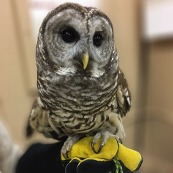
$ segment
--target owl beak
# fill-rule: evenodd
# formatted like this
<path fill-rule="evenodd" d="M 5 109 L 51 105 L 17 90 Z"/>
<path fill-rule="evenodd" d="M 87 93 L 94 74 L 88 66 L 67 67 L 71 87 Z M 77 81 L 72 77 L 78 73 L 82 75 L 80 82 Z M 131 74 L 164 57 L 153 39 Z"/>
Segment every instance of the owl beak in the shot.
<path fill-rule="evenodd" d="M 87 53 L 85 53 L 82 58 L 83 68 L 85 70 L 87 68 L 89 60 L 89 54 Z"/>

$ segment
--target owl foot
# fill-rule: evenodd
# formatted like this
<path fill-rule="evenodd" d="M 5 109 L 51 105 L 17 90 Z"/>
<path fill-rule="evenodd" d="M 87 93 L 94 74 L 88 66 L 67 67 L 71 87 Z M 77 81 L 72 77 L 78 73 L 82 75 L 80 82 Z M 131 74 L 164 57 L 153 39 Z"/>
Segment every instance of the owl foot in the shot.
<path fill-rule="evenodd" d="M 112 137 L 118 140 L 118 142 L 120 138 L 116 135 L 115 135 L 108 131 L 101 131 L 103 132 L 98 132 L 93 138 L 92 142 L 91 143 L 91 147 L 93 151 L 97 154 L 99 153 L 106 143 L 109 138 Z M 96 151 L 95 147 L 94 147 L 97 142 L 100 138 L 101 140 L 101 141 L 98 151 Z"/>
<path fill-rule="evenodd" d="M 68 157 L 68 153 L 71 149 L 73 145 L 74 144 L 82 137 L 79 135 L 75 135 L 77 136 L 69 136 L 66 141 L 65 141 L 63 146 L 62 147 L 61 152 L 65 159 L 66 159 L 70 158 Z"/>

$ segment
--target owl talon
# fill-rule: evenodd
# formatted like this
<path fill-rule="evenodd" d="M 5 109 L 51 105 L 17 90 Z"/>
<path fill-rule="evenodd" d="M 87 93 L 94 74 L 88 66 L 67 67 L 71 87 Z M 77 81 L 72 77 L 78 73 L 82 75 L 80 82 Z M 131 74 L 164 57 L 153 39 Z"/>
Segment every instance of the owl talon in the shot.
<path fill-rule="evenodd" d="M 100 153 L 102 149 L 102 148 L 105 146 L 101 144 L 99 147 L 98 152 L 97 150 L 96 154 Z"/>
<path fill-rule="evenodd" d="M 96 151 L 94 146 L 95 146 L 97 142 L 101 137 L 101 133 L 97 133 L 93 138 L 92 142 L 91 143 L 91 147 L 93 151 L 97 154 L 101 151 L 100 146 L 98 150 L 99 151 Z"/>
<path fill-rule="evenodd" d="M 94 147 L 96 143 L 97 142 L 92 142 L 91 145 L 91 147 L 95 154 L 96 152 L 96 154 L 100 153 L 105 144 L 100 144 L 98 151 L 96 151 L 95 147 Z"/>
<path fill-rule="evenodd" d="M 63 146 L 61 152 L 64 158 L 66 159 L 70 158 L 68 156 L 69 149 L 65 147 L 67 146 Z"/>
<path fill-rule="evenodd" d="M 98 153 L 100 153 L 100 152 L 104 146 L 106 144 L 101 144 L 99 148 Z"/>
<path fill-rule="evenodd" d="M 61 150 L 61 152 L 65 159 L 68 159 L 68 157 L 69 159 L 68 154 L 72 147 L 74 143 L 80 139 L 82 137 L 79 135 L 75 135 L 77 136 L 69 136 L 66 141 L 65 141 L 63 146 Z"/>
<path fill-rule="evenodd" d="M 111 137 L 118 138 L 116 137 L 118 136 L 114 135 L 108 131 L 103 131 L 105 132 L 100 132 L 95 135 L 92 142 L 91 143 L 91 147 L 93 151 L 97 154 L 101 152 L 102 149 L 106 143 L 109 138 Z M 98 149 L 96 152 L 95 146 L 99 139 L 101 139 L 101 141 Z"/>
<path fill-rule="evenodd" d="M 94 147 L 96 143 L 94 142 L 92 142 L 91 145 L 91 147 L 95 154 L 96 152 L 96 154 L 100 153 L 105 144 L 101 144 L 99 147 L 98 151 L 96 151 L 95 147 Z"/>
<path fill-rule="evenodd" d="M 95 143 L 93 141 L 91 144 L 91 147 L 94 152 L 95 153 L 97 154 L 101 151 L 96 151 L 94 147 L 95 145 Z"/>
<path fill-rule="evenodd" d="M 69 159 L 68 155 L 68 151 L 67 150 L 64 154 L 62 151 L 62 154 L 65 159 Z"/>

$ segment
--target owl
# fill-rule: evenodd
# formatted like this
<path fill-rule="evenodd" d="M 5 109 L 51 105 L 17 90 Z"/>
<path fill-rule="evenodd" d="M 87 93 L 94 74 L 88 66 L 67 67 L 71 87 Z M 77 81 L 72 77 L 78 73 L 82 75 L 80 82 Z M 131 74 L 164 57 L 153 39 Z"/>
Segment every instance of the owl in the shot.
<path fill-rule="evenodd" d="M 95 8 L 89 7 L 84 7 L 78 4 L 70 3 L 66 3 L 59 6 L 49 13 L 43 21 L 39 31 L 36 49 L 37 81 L 38 95 L 33 105 L 29 118 L 29 123 L 30 127 L 46 136 L 60 140 L 66 139 L 62 148 L 63 155 L 67 157 L 68 152 L 76 141 L 85 136 L 94 136 L 91 145 L 94 151 L 99 152 L 105 144 L 109 137 L 115 137 L 116 139 L 123 138 L 125 134 L 122 119 L 130 109 L 131 105 L 131 98 L 127 83 L 123 73 L 119 67 L 117 51 L 115 45 L 113 27 L 111 22 L 107 15 Z M 98 140 L 101 140 L 99 150 L 96 151 L 95 145 Z"/>

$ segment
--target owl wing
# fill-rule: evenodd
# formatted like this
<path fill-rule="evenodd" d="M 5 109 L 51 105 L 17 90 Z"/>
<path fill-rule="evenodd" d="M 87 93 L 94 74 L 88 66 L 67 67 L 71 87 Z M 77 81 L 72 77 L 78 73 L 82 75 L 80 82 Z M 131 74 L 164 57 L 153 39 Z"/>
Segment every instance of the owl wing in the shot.
<path fill-rule="evenodd" d="M 32 106 L 29 116 L 26 129 L 26 136 L 29 137 L 33 134 L 34 130 L 35 130 L 43 134 L 47 137 L 56 138 L 57 135 L 50 125 L 49 122 L 48 117 L 49 119 L 49 111 L 43 108 L 39 105 L 39 98 L 36 98 Z"/>
<path fill-rule="evenodd" d="M 118 72 L 117 90 L 116 95 L 117 101 L 117 105 L 118 113 L 122 116 L 120 117 L 124 117 L 129 110 L 130 110 L 131 106 L 131 96 L 128 86 L 127 82 L 123 73 L 120 68 Z"/>

